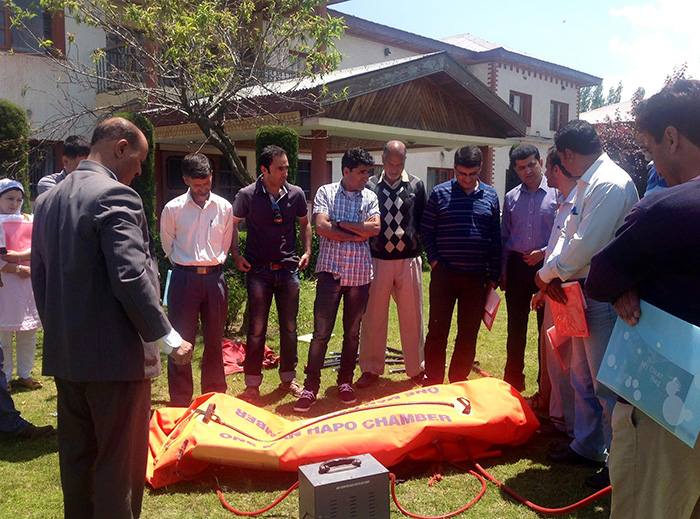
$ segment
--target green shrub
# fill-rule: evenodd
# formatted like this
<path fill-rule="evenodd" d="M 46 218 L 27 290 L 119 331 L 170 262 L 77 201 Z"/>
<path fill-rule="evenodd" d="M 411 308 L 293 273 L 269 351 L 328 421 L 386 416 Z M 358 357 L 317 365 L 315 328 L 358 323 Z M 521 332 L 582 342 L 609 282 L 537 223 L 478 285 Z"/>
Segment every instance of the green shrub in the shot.
<path fill-rule="evenodd" d="M 0 99 L 0 177 L 15 179 L 24 185 L 25 193 L 29 194 L 29 125 L 24 109 L 8 100 Z M 22 211 L 31 213 L 31 207 L 29 201 L 29 196 L 25 196 Z"/>
<path fill-rule="evenodd" d="M 289 163 L 288 181 L 292 184 L 296 184 L 296 176 L 298 165 L 298 147 L 299 137 L 298 133 L 294 130 L 285 126 L 261 126 L 256 133 L 256 172 L 258 176 L 261 174 L 260 165 L 257 159 L 264 148 L 269 145 L 276 145 L 285 150 Z"/>
<path fill-rule="evenodd" d="M 114 117 L 121 117 L 130 121 L 134 124 L 144 133 L 149 145 L 149 151 L 145 162 L 143 163 L 141 175 L 136 177 L 131 183 L 131 187 L 138 192 L 142 199 L 149 229 L 153 236 L 157 235 L 156 222 L 156 190 L 155 167 L 155 148 L 154 127 L 148 118 L 141 114 L 125 112 L 116 113 Z"/>

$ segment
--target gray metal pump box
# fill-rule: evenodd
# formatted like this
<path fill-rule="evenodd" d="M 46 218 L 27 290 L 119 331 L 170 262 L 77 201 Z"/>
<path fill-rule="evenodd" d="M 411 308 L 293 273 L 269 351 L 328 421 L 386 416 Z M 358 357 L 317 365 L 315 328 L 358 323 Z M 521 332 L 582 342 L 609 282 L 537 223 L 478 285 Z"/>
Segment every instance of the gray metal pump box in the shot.
<path fill-rule="evenodd" d="M 299 519 L 390 519 L 389 471 L 384 467 L 369 453 L 357 456 L 333 460 L 299 467 Z"/>

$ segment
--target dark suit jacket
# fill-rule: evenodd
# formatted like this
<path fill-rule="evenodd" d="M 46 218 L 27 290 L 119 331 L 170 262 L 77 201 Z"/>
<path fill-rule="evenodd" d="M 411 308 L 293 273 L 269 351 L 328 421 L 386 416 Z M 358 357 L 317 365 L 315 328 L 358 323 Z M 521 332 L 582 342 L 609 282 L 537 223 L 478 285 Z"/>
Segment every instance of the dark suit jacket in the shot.
<path fill-rule="evenodd" d="M 154 341 L 168 333 L 171 328 L 160 304 L 156 262 L 153 244 L 148 232 L 141 199 L 135 191 L 115 180 L 107 168 L 95 162 L 86 160 L 59 185 L 37 199 L 32 240 L 32 281 L 37 307 L 44 326 L 43 374 L 75 382 L 140 380 L 157 376 L 161 371 L 159 350 Z"/>

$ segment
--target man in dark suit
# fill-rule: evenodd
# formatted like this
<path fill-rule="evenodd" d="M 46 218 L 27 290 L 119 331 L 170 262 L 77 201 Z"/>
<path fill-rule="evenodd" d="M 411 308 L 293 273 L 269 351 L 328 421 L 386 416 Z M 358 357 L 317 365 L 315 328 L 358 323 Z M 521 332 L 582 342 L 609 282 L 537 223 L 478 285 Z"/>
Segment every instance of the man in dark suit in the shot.
<path fill-rule="evenodd" d="M 131 518 L 140 516 L 147 458 L 151 378 L 161 373 L 159 346 L 177 363 L 190 363 L 193 346 L 182 339 L 169 323 L 160 304 L 155 255 L 140 197 L 128 185 L 139 172 L 148 152 L 148 142 L 136 126 L 122 118 L 113 118 L 100 123 L 93 135 L 90 154 L 66 180 L 37 200 L 32 241 L 32 282 L 38 309 L 44 326 L 43 374 L 55 377 L 58 392 L 59 456 L 66 518 Z"/>

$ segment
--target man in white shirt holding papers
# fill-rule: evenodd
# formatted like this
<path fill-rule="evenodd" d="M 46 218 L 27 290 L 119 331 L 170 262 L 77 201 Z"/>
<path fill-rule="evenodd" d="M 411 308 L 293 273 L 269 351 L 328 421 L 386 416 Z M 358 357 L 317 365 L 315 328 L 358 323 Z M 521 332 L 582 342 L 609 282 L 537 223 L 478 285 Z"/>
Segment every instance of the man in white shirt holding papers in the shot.
<path fill-rule="evenodd" d="M 555 301 L 566 302 L 560 287 L 563 281 L 584 281 L 588 273 L 591 257 L 609 242 L 638 198 L 636 189 L 629 175 L 603 153 L 602 145 L 594 127 L 585 121 L 574 120 L 562 127 L 555 135 L 555 145 L 563 168 L 577 178 L 577 192 L 571 214 L 565 224 L 562 240 L 536 275 L 537 286 Z M 574 390 L 575 403 L 574 440 L 563 448 L 548 454 L 549 461 L 604 467 L 612 435 L 610 423 L 615 397 L 609 390 L 598 385 L 596 376 L 616 318 L 612 305 L 598 302 L 586 297 L 587 308 L 585 312 L 590 332 L 590 337 L 572 339 L 571 379 Z M 595 480 L 586 482 L 592 486 L 599 486 L 607 481 L 607 470 L 603 469 Z"/>

